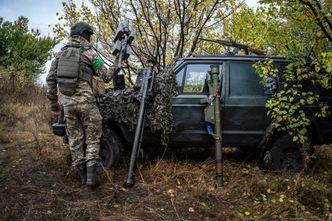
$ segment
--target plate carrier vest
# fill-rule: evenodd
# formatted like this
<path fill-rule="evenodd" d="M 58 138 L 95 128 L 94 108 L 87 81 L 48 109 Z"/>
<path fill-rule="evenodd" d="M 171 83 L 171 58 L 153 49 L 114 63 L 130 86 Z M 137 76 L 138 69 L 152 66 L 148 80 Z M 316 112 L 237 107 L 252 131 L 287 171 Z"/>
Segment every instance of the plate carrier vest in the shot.
<path fill-rule="evenodd" d="M 91 85 L 92 78 L 93 74 L 93 70 L 89 61 L 82 55 L 83 49 L 80 47 L 69 47 L 67 46 L 64 50 L 59 59 L 57 70 L 57 80 L 59 89 L 61 93 L 68 96 L 72 96 L 76 92 L 77 84 L 79 79 L 86 81 Z"/>

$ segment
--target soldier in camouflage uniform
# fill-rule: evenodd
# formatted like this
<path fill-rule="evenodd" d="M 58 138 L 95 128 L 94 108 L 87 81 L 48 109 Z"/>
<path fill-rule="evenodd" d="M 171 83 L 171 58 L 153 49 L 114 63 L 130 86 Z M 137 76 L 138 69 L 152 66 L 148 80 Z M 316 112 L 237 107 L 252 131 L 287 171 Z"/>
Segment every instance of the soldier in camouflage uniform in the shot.
<path fill-rule="evenodd" d="M 100 139 L 102 134 L 102 118 L 96 105 L 96 99 L 92 91 L 92 76 L 96 75 L 102 78 L 105 82 L 109 82 L 112 78 L 112 74 L 108 73 L 101 59 L 90 43 L 90 37 L 93 33 L 92 27 L 85 22 L 79 22 L 71 28 L 70 39 L 68 43 L 56 55 L 52 63 L 47 79 L 48 88 L 47 96 L 51 103 L 51 108 L 54 113 L 59 112 L 58 95 L 58 91 L 61 98 L 61 102 L 64 108 L 66 123 L 66 130 L 69 140 L 70 149 L 73 162 L 73 166 L 77 167 L 80 177 L 81 183 L 91 187 L 97 186 L 99 182 L 96 173 L 96 165 L 99 160 Z"/>

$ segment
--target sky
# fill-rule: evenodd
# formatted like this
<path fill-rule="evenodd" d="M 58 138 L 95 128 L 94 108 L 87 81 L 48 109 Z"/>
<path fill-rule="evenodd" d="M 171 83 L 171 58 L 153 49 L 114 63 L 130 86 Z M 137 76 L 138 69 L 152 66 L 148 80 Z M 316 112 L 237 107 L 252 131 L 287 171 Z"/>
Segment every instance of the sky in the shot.
<path fill-rule="evenodd" d="M 51 27 L 48 27 L 48 25 L 52 25 L 57 23 L 57 18 L 54 14 L 62 10 L 62 5 L 61 0 L 0 0 L 0 16 L 5 18 L 4 20 L 14 21 L 20 16 L 24 16 L 29 18 L 29 28 L 37 28 L 41 31 L 42 35 L 49 36 L 53 36 L 52 29 Z"/>
<path fill-rule="evenodd" d="M 62 0 L 0 0 L 0 17 L 3 17 L 5 21 L 12 21 L 16 20 L 20 16 L 24 16 L 29 18 L 29 28 L 38 28 L 43 36 L 54 36 L 52 30 L 52 26 L 58 23 L 56 12 L 62 12 Z M 48 71 L 50 67 L 51 61 L 48 61 L 45 66 L 45 73 L 41 75 L 38 83 L 45 84 L 45 79 Z M 245 0 L 248 6 L 256 9 L 258 0 Z M 81 5 L 82 2 L 88 3 L 88 0 L 73 0 L 78 4 L 76 5 Z M 58 51 L 61 47 L 62 43 L 61 43 L 55 47 L 53 51 Z"/>

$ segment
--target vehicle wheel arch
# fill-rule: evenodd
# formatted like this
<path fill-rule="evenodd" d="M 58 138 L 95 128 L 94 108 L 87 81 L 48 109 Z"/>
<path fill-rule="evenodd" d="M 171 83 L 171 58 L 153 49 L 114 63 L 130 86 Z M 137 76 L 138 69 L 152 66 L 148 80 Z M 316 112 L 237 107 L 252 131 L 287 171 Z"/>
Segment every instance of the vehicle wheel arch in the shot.
<path fill-rule="evenodd" d="M 312 159 L 311 157 L 314 151 L 311 141 L 311 129 L 309 133 L 309 138 L 306 144 L 302 144 L 296 143 L 292 141 L 291 136 L 285 132 L 274 130 L 273 134 L 271 135 L 262 152 L 260 159 L 262 165 L 264 169 L 275 171 L 288 172 L 307 172 L 311 168 L 312 164 Z"/>
<path fill-rule="evenodd" d="M 101 140 L 101 144 L 100 155 L 102 161 L 102 165 L 103 165 L 105 169 L 116 168 L 118 167 L 121 161 L 124 147 L 124 141 L 119 130 L 115 127 L 112 127 L 104 126 L 103 133 Z"/>

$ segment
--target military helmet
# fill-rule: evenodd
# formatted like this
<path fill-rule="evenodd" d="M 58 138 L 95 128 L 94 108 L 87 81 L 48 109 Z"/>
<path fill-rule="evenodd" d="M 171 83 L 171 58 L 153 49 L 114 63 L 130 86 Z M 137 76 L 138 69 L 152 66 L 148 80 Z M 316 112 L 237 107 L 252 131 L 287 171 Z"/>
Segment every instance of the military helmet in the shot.
<path fill-rule="evenodd" d="M 94 32 L 93 33 L 93 28 L 87 23 L 83 22 L 79 22 L 77 23 L 71 27 L 70 36 L 77 35 L 83 36 L 82 35 L 84 31 L 85 31 L 89 33 L 91 36 Z"/>

